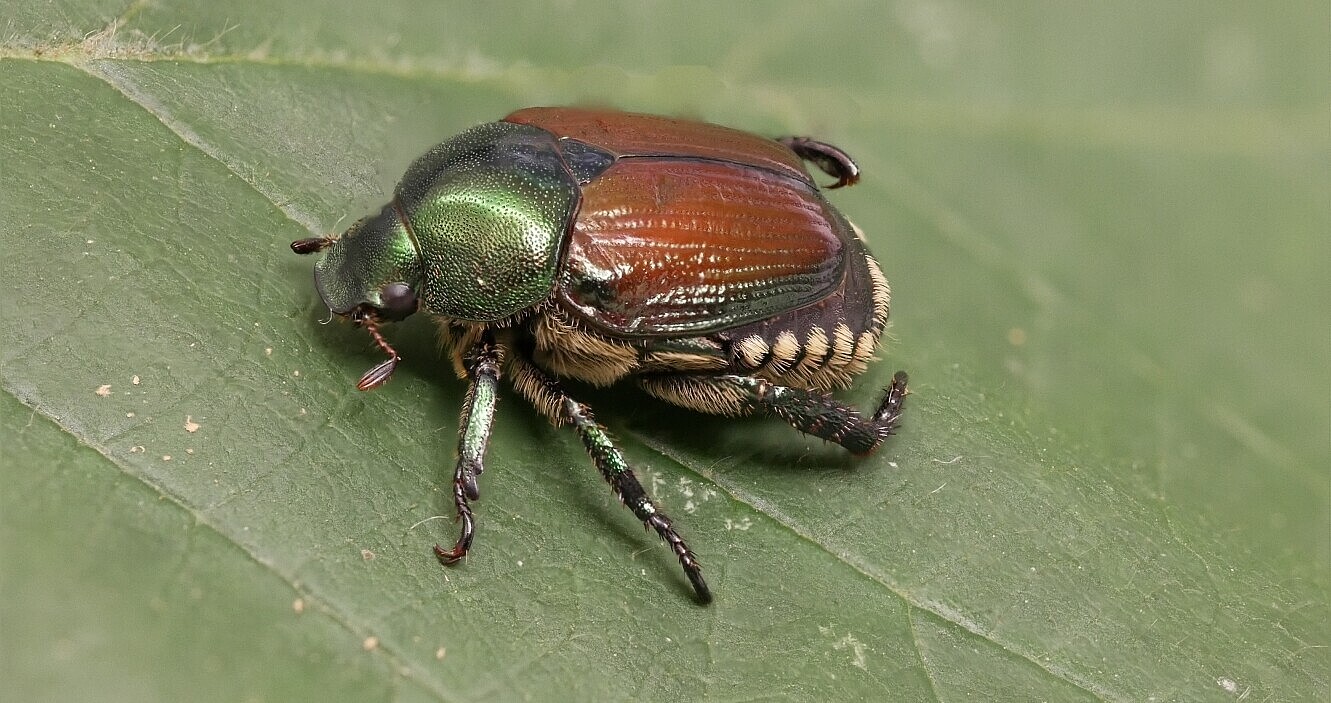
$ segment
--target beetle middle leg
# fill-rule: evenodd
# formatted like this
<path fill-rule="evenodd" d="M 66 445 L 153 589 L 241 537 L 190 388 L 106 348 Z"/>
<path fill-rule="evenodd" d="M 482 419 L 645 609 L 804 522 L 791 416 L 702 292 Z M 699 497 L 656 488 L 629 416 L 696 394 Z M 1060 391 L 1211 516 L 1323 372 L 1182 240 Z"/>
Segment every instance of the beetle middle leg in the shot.
<path fill-rule="evenodd" d="M 556 425 L 571 424 L 578 432 L 586 450 L 605 479 L 622 502 L 647 527 L 654 530 L 670 547 L 677 557 L 700 602 L 707 603 L 712 600 L 711 592 L 702 576 L 700 563 L 673 525 L 672 520 L 655 505 L 618 448 L 614 445 L 604 427 L 598 424 L 590 408 L 570 397 L 558 382 L 515 353 L 509 362 L 515 388 Z"/>
<path fill-rule="evenodd" d="M 646 391 L 668 402 L 704 412 L 725 415 L 765 414 L 781 418 L 798 430 L 838 444 L 857 455 L 871 454 L 899 425 L 907 389 L 908 377 L 904 371 L 898 371 L 884 392 L 884 397 L 873 414 L 866 417 L 856 409 L 823 393 L 779 385 L 754 376 L 732 375 L 665 375 L 644 377 L 639 381 Z"/>
<path fill-rule="evenodd" d="M 454 564 L 467 554 L 474 536 L 474 517 L 468 501 L 479 499 L 477 478 L 483 471 L 483 459 L 488 444 L 496 408 L 501 355 L 500 349 L 487 333 L 469 352 L 470 361 L 468 372 L 471 381 L 465 401 L 459 427 L 458 455 L 453 484 L 453 495 L 458 517 L 461 523 L 461 533 L 453 548 L 446 550 L 437 544 L 434 548 L 435 554 L 445 565 Z"/>

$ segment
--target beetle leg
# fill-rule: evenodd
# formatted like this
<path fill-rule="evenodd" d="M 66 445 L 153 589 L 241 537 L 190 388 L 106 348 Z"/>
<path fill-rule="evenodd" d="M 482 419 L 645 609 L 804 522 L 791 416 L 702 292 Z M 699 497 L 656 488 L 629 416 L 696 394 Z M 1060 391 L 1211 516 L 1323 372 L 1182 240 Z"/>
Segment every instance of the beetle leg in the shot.
<path fill-rule="evenodd" d="M 837 178 L 837 182 L 826 187 L 832 189 L 856 184 L 860 176 L 859 168 L 852 158 L 844 151 L 832 145 L 805 137 L 784 137 L 776 140 L 791 149 L 801 158 L 813 164 L 828 175 Z"/>
<path fill-rule="evenodd" d="M 898 371 L 885 391 L 884 397 L 872 415 L 866 418 L 856 409 L 822 393 L 774 384 L 758 377 L 735 375 L 662 377 L 654 383 L 644 384 L 645 390 L 665 400 L 696 409 L 721 414 L 747 414 L 758 413 L 779 417 L 800 431 L 831 441 L 858 455 L 871 454 L 899 425 L 907 389 L 908 378 L 906 372 Z"/>
<path fill-rule="evenodd" d="M 700 563 L 674 527 L 672 520 L 655 505 L 606 431 L 596 420 L 590 408 L 567 395 L 558 383 L 527 360 L 514 358 L 512 371 L 514 387 L 556 425 L 572 424 L 579 434 L 585 448 L 600 472 L 624 505 L 647 527 L 653 529 L 670 547 L 677 557 L 700 602 L 707 603 L 712 600 L 711 592 L 702 576 Z"/>
<path fill-rule="evenodd" d="M 461 522 L 461 533 L 453 548 L 447 550 L 436 544 L 434 550 L 439 560 L 446 565 L 456 563 L 467 554 L 474 536 L 474 520 L 469 501 L 479 499 L 477 478 L 483 471 L 483 458 L 488 444 L 496 407 L 499 376 L 500 349 L 487 333 L 470 351 L 469 375 L 471 380 L 465 401 L 459 427 L 458 455 L 453 482 L 453 495 L 458 517 Z"/>

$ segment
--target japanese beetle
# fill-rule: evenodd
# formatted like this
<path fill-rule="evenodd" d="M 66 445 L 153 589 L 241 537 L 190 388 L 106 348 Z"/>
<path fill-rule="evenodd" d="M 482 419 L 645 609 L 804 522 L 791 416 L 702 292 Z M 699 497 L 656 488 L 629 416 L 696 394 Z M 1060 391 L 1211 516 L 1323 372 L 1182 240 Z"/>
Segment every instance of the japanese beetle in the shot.
<path fill-rule="evenodd" d="M 386 383 L 400 359 L 378 327 L 420 311 L 436 319 L 458 375 L 471 383 L 461 417 L 453 496 L 462 531 L 453 548 L 434 547 L 440 562 L 453 565 L 468 553 L 474 534 L 473 510 L 502 375 L 554 425 L 573 425 L 595 464 L 624 504 L 671 547 L 702 603 L 712 599 L 698 561 L 666 515 L 657 508 L 589 408 L 566 393 L 560 378 L 602 386 L 629 379 L 656 398 L 700 412 L 725 416 L 770 415 L 860 455 L 873 452 L 898 424 L 907 390 L 907 374 L 897 372 L 877 409 L 867 417 L 825 393 L 846 386 L 870 362 L 889 315 L 889 288 L 880 268 L 849 221 L 825 199 L 803 162 L 837 179 L 832 188 L 854 184 L 860 173 L 848 154 L 830 145 L 803 137 L 771 139 L 705 123 L 610 111 L 569 108 L 529 108 L 468 130 L 434 147 L 410 166 L 388 206 L 351 226 L 341 237 L 301 239 L 291 245 L 298 254 L 325 253 L 315 267 L 315 287 L 329 310 L 365 328 L 389 358 L 363 375 L 356 387 L 364 391 Z"/>

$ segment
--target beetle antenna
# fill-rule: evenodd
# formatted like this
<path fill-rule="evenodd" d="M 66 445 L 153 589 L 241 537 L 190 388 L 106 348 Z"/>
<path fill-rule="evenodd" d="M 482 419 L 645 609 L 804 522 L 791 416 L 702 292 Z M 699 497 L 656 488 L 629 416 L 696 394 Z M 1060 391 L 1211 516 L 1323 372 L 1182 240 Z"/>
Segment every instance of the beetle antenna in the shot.
<path fill-rule="evenodd" d="M 400 359 L 398 354 L 380 333 L 377 323 L 373 318 L 367 316 L 361 319 L 361 324 L 370 334 L 376 343 L 390 358 L 367 371 L 359 380 L 357 384 L 358 390 L 367 391 L 379 387 L 388 381 L 392 375 Z"/>
<path fill-rule="evenodd" d="M 311 237 L 292 242 L 290 246 L 293 251 L 298 254 L 304 255 L 316 253 L 325 249 L 333 245 L 336 240 L 332 237 Z"/>

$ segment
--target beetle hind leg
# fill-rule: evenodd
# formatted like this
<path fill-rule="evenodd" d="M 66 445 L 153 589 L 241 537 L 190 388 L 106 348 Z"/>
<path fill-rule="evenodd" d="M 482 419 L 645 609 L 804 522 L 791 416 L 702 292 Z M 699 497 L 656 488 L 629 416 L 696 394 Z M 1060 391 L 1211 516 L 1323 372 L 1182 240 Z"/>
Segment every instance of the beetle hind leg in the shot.
<path fill-rule="evenodd" d="M 829 190 L 856 184 L 861 176 L 858 166 L 846 152 L 832 145 L 806 137 L 784 137 L 776 140 L 789 148 L 802 159 L 813 164 L 828 175 L 837 178 L 837 182 L 828 186 Z"/>
<path fill-rule="evenodd" d="M 889 434 L 898 426 L 902 413 L 905 397 L 908 393 L 908 373 L 899 370 L 894 375 L 892 381 L 885 390 L 884 397 L 873 417 L 874 422 L 888 425 Z"/>
<path fill-rule="evenodd" d="M 798 430 L 838 444 L 857 455 L 871 454 L 899 425 L 908 388 L 908 374 L 898 371 L 885 391 L 883 399 L 872 415 L 865 417 L 858 410 L 823 393 L 778 385 L 754 376 L 728 375 L 707 376 L 695 375 L 644 377 L 640 382 L 647 392 L 671 403 L 706 413 L 732 416 L 759 414 L 779 417 Z"/>
<path fill-rule="evenodd" d="M 584 447 L 603 476 L 624 505 L 647 527 L 655 531 L 677 557 L 700 602 L 705 604 L 712 600 L 712 594 L 702 575 L 699 561 L 675 528 L 671 519 L 656 506 L 604 428 L 597 423 L 590 408 L 567 395 L 559 383 L 529 362 L 514 355 L 509 364 L 515 388 L 556 425 L 571 424 L 579 434 Z"/>

